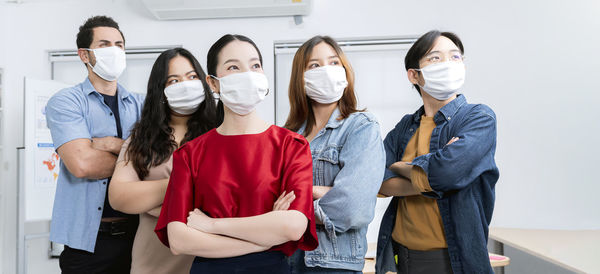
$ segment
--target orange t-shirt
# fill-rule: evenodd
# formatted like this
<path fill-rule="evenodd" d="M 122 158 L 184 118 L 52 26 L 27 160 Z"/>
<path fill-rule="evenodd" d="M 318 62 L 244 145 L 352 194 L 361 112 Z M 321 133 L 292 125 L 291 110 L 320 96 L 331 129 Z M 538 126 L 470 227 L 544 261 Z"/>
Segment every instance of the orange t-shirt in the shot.
<path fill-rule="evenodd" d="M 447 244 L 443 228 L 441 217 L 437 203 L 437 200 L 420 195 L 402 197 L 399 201 L 395 225 L 392 234 L 392 238 L 397 242 L 412 250 L 419 250 L 423 251 L 447 248 Z M 412 162 L 414 158 L 429 153 L 430 142 L 431 134 L 436 125 L 432 117 L 427 117 L 423 115 L 421 118 L 420 125 L 406 146 L 402 159 L 403 162 Z M 427 175 L 421 168 L 415 166 L 411 172 L 411 181 L 414 187 L 421 192 L 426 192 L 431 191 Z"/>

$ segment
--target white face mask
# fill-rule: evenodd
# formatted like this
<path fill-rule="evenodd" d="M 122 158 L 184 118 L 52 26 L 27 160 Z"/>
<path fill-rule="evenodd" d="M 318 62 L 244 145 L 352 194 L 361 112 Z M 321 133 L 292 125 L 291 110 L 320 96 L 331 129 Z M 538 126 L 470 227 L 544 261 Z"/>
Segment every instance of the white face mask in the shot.
<path fill-rule="evenodd" d="M 167 99 L 170 108 L 175 112 L 182 115 L 189 115 L 195 112 L 199 106 L 204 100 L 205 97 L 204 88 L 200 80 L 189 80 L 174 84 L 169 86 L 164 89 L 164 93 Z"/>
<path fill-rule="evenodd" d="M 259 73 L 250 71 L 248 72 L 235 73 L 219 78 L 212 76 L 210 76 L 218 80 L 219 80 L 220 90 L 219 96 L 225 106 L 234 112 L 240 115 L 246 115 L 253 111 L 260 102 L 263 101 L 268 92 L 269 85 L 266 77 L 263 73 Z"/>
<path fill-rule="evenodd" d="M 445 100 L 449 98 L 461 88 L 464 83 L 465 77 L 465 67 L 463 62 L 449 61 L 428 65 L 421 69 L 414 69 L 422 72 L 423 78 L 425 82 L 425 85 L 421 87 L 422 89 L 434 98 L 438 100 Z"/>
<path fill-rule="evenodd" d="M 305 71 L 304 74 L 305 88 L 307 96 L 316 101 L 323 104 L 329 104 L 338 101 L 343 95 L 343 93 L 348 84 L 345 69 L 341 66 L 332 66 L 329 65 L 320 67 Z"/>
<path fill-rule="evenodd" d="M 119 77 L 126 67 L 126 58 L 124 50 L 115 46 L 110 47 L 100 48 L 86 50 L 94 52 L 96 63 L 93 67 L 90 62 L 88 64 L 92 69 L 93 72 L 103 79 L 107 81 L 115 81 Z"/>

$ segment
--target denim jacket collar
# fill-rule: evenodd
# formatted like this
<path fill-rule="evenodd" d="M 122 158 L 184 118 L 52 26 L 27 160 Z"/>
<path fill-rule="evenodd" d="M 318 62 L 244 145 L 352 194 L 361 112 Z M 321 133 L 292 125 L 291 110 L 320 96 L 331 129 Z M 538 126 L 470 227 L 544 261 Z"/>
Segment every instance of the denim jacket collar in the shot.
<path fill-rule="evenodd" d="M 337 119 L 340 115 L 339 107 L 338 109 L 337 106 L 329 118 L 328 122 L 327 123 L 324 128 L 328 129 L 329 128 L 334 129 L 332 128 L 337 128 L 343 124 L 346 119 Z M 297 133 L 302 134 L 304 133 L 306 126 L 306 120 L 298 130 Z"/>
<path fill-rule="evenodd" d="M 435 114 L 434 119 L 435 123 L 439 125 L 441 122 L 451 120 L 458 110 L 467 102 L 465 96 L 459 93 L 456 98 L 444 106 Z M 413 118 L 415 123 L 420 123 L 421 117 L 424 113 L 424 106 L 422 106 L 414 113 Z"/>
<path fill-rule="evenodd" d="M 92 84 L 88 76 L 82 84 L 82 89 L 84 93 L 88 95 L 93 93 L 98 95 L 96 96 L 100 96 L 102 95 L 98 92 L 97 92 L 95 88 Z M 126 89 L 119 84 L 117 82 L 117 93 L 122 100 L 127 99 L 129 98 L 130 94 Z"/>
<path fill-rule="evenodd" d="M 345 120 L 346 119 L 338 119 L 340 116 L 340 112 L 338 107 L 336 107 L 330 117 L 325 127 L 326 128 L 336 128 L 343 124 Z"/>

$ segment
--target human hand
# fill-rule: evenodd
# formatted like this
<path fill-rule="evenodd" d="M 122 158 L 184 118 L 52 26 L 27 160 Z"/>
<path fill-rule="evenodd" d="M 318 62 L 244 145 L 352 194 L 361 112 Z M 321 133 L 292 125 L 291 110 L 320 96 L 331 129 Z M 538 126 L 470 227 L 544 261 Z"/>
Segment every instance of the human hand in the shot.
<path fill-rule="evenodd" d="M 312 192 L 313 196 L 313 200 L 315 200 L 319 199 L 325 195 L 326 193 L 332 189 L 332 187 L 322 186 L 313 186 L 313 190 Z"/>
<path fill-rule="evenodd" d="M 286 195 L 285 190 L 279 197 L 274 204 L 273 209 L 273 211 L 283 210 L 284 211 L 289 209 L 289 207 L 296 197 L 293 191 L 292 191 L 287 194 Z"/>
<path fill-rule="evenodd" d="M 201 231 L 208 233 L 213 233 L 212 229 L 214 225 L 214 219 L 208 216 L 198 209 L 197 208 L 192 211 L 189 212 L 187 220 L 187 226 L 195 229 Z"/>
<path fill-rule="evenodd" d="M 104 137 L 100 137 L 92 138 L 92 148 L 99 150 L 104 151 L 110 152 L 116 155 L 120 154 L 121 147 L 124 141 L 125 140 L 123 140 L 117 137 L 108 136 Z"/>
<path fill-rule="evenodd" d="M 459 138 L 457 137 L 453 137 L 446 145 L 446 146 L 450 145 L 455 142 L 459 140 Z"/>
<path fill-rule="evenodd" d="M 406 178 L 410 179 L 411 175 L 412 165 L 411 165 L 407 162 L 398 161 L 398 162 L 393 163 L 389 168 L 390 170 L 399 175 Z"/>

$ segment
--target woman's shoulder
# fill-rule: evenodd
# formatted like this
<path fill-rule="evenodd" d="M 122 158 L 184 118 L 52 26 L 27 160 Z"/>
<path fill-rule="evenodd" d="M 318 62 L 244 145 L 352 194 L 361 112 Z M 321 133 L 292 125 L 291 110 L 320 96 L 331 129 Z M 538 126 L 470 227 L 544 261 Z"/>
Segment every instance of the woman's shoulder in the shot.
<path fill-rule="evenodd" d="M 207 132 L 191 140 L 180 146 L 177 150 L 177 151 L 186 150 L 194 150 L 201 146 L 215 137 L 215 133 L 216 129 L 213 128 Z"/>
<path fill-rule="evenodd" d="M 373 113 L 366 111 L 359 111 L 351 113 L 347 119 L 349 119 L 361 121 L 373 123 L 378 123 L 378 121 L 376 117 Z"/>
<path fill-rule="evenodd" d="M 364 111 L 357 112 L 351 113 L 348 117 L 344 119 L 345 128 L 352 129 L 363 127 L 371 127 L 375 129 L 379 129 L 379 123 L 375 115 L 369 112 Z"/>
<path fill-rule="evenodd" d="M 308 142 L 305 137 L 300 134 L 297 133 L 285 128 L 274 125 L 272 125 L 269 130 L 270 130 L 273 136 L 277 137 L 277 139 L 281 140 L 285 143 L 293 142 L 294 143 L 298 143 L 302 145 L 308 145 Z"/>

